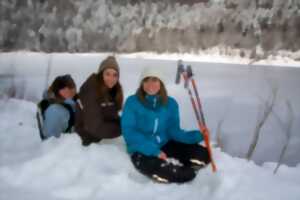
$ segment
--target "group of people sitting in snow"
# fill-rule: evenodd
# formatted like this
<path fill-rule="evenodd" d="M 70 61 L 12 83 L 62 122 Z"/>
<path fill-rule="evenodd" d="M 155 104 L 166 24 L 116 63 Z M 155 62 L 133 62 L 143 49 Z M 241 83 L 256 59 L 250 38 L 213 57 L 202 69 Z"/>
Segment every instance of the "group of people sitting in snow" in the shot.
<path fill-rule="evenodd" d="M 50 137 L 58 137 L 63 133 L 70 133 L 75 132 L 81 137 L 82 145 L 87 146 L 93 143 L 99 143 L 102 139 L 115 138 L 121 136 L 124 138 L 132 163 L 138 171 L 156 181 L 164 183 L 170 183 L 175 182 L 180 183 L 191 181 L 196 175 L 197 171 L 207 165 L 210 161 L 207 149 L 200 144 L 203 139 L 202 135 L 198 130 L 190 131 L 185 131 L 180 128 L 180 123 L 178 105 L 175 99 L 169 96 L 165 87 L 161 71 L 157 68 L 145 68 L 140 77 L 140 83 L 135 93 L 127 98 L 123 107 L 123 91 L 119 80 L 120 76 L 120 69 L 115 56 L 109 56 L 101 62 L 97 73 L 91 74 L 83 84 L 77 94 L 75 82 L 70 75 L 64 75 L 56 77 L 52 84 L 44 94 L 43 100 L 38 104 L 39 109 L 37 116 L 41 139 L 44 140 Z M 120 117 L 120 111 L 123 111 Z M 180 162 L 171 162 L 175 160 Z"/>

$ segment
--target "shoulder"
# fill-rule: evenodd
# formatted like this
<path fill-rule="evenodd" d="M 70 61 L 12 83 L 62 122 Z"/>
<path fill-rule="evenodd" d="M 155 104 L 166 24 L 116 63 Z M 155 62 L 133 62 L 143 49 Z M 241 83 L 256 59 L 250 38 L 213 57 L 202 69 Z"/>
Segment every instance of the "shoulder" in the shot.
<path fill-rule="evenodd" d="M 138 99 L 136 95 L 131 95 L 127 97 L 126 102 L 128 104 L 135 103 L 139 100 Z"/>
<path fill-rule="evenodd" d="M 83 84 L 84 86 L 85 84 L 90 85 L 92 83 L 96 82 L 97 80 L 97 75 L 94 73 L 92 73 L 86 80 Z"/>
<path fill-rule="evenodd" d="M 86 90 L 88 90 L 96 88 L 98 80 L 97 82 L 97 75 L 94 73 L 90 75 L 84 82 L 80 88 L 80 91 L 81 93 L 85 91 Z"/>
<path fill-rule="evenodd" d="M 134 109 L 139 109 L 142 104 L 140 102 L 137 95 L 132 95 L 128 97 L 127 98 L 124 105 L 124 109 L 129 109 L 127 108 Z"/>
<path fill-rule="evenodd" d="M 168 100 L 167 103 L 169 107 L 178 107 L 178 104 L 176 100 L 175 99 L 175 98 L 168 96 Z"/>

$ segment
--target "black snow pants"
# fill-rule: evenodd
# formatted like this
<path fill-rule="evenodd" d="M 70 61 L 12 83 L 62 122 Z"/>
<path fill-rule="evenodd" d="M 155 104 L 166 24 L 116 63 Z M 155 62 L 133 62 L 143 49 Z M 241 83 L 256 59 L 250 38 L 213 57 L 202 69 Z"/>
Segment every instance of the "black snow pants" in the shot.
<path fill-rule="evenodd" d="M 160 149 L 167 154 L 168 158 L 173 158 L 179 161 L 181 163 L 175 163 L 166 161 L 153 156 L 147 156 L 137 152 L 131 155 L 131 159 L 135 167 L 143 174 L 159 182 L 166 183 L 173 183 L 171 182 L 180 183 L 190 181 L 195 178 L 197 170 L 207 165 L 210 161 L 207 149 L 199 144 L 186 144 L 174 141 L 170 141 Z"/>

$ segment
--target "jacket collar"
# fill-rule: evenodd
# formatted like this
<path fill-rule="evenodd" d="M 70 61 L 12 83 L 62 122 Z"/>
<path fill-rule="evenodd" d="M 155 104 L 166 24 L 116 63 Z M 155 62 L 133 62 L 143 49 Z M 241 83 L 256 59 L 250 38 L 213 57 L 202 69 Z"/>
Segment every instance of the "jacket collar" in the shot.
<path fill-rule="evenodd" d="M 160 109 L 161 102 L 160 104 L 160 99 L 159 95 L 146 95 L 145 98 L 146 102 L 146 106 L 154 110 L 158 109 L 159 107 Z"/>

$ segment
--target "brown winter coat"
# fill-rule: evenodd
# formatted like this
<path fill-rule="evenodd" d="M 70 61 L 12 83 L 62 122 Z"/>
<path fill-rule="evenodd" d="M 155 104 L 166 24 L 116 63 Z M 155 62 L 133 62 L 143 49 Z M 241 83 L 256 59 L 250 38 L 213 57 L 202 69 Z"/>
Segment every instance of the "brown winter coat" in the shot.
<path fill-rule="evenodd" d="M 120 136 L 121 132 L 120 125 L 120 120 L 116 103 L 113 100 L 113 96 L 115 95 L 113 91 L 106 91 L 101 93 L 99 89 L 100 85 L 99 84 L 98 77 L 96 74 L 92 74 L 83 84 L 80 89 L 79 94 L 79 98 L 80 102 L 76 114 L 75 130 L 80 136 L 84 145 L 87 145 L 93 142 L 98 142 L 104 138 L 112 138 Z"/>

